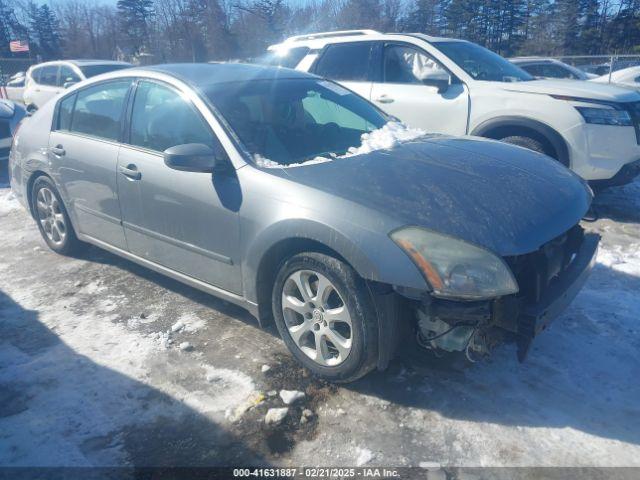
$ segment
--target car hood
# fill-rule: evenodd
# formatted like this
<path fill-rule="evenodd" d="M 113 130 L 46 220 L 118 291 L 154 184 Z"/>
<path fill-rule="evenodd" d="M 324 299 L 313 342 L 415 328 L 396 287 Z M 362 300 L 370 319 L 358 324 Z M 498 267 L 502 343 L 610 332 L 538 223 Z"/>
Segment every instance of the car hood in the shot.
<path fill-rule="evenodd" d="M 602 84 L 596 82 L 579 80 L 562 80 L 543 79 L 539 80 L 508 83 L 500 84 L 504 90 L 538 94 L 557 95 L 590 99 L 602 101 L 621 102 L 627 102 L 640 101 L 640 95 L 634 91 L 610 85 Z"/>
<path fill-rule="evenodd" d="M 453 236 L 484 247 L 503 256 L 532 252 L 578 223 L 587 211 L 591 201 L 591 194 L 585 183 L 572 172 L 548 157 L 525 149 L 485 139 L 433 136 L 402 144 L 390 150 L 381 150 L 313 165 L 270 170 L 275 174 L 364 206 L 393 220 L 396 225 L 416 225 Z M 349 215 L 347 209 L 339 215 Z M 357 218 L 352 218 L 353 223 L 360 223 Z"/>

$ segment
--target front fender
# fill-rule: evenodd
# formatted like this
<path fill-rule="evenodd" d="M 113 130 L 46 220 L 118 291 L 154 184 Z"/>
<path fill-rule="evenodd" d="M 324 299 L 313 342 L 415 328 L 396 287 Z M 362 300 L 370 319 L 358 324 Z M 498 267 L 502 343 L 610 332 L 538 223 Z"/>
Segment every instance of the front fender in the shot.
<path fill-rule="evenodd" d="M 324 223 L 309 219 L 298 218 L 282 220 L 267 227 L 254 237 L 247 248 L 243 268 L 246 299 L 252 302 L 257 302 L 257 293 L 258 271 L 262 261 L 280 242 L 297 239 L 314 241 L 334 251 L 343 258 L 365 279 L 395 285 L 421 289 L 427 288 L 423 277 L 409 258 L 388 236 L 362 229 L 352 224 L 346 224 L 340 229 L 333 228 Z"/>

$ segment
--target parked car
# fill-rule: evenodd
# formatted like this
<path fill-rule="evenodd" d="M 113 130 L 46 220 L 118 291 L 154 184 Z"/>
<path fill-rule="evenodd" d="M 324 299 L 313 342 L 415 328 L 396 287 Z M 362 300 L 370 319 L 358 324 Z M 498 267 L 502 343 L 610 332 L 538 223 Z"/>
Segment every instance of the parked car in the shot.
<path fill-rule="evenodd" d="M 631 88 L 638 90 L 640 87 L 640 66 L 634 66 L 603 75 L 592 79 L 593 82 L 602 83 L 609 83 L 617 86 Z"/>
<path fill-rule="evenodd" d="M 43 104 L 69 87 L 88 78 L 104 73 L 131 67 L 130 63 L 102 60 L 67 60 L 42 63 L 31 67 L 27 72 L 25 88 L 22 99 L 29 110 L 40 108 Z"/>
<path fill-rule="evenodd" d="M 588 80 L 592 78 L 597 78 L 596 74 L 589 73 L 555 59 L 547 58 L 523 57 L 521 58 L 512 58 L 510 61 L 536 78 L 554 78 L 561 79 Z"/>
<path fill-rule="evenodd" d="M 19 123 L 26 115 L 25 109 L 20 105 L 10 100 L 0 99 L 0 162 L 4 162 L 8 160 L 12 142 L 13 136 L 17 129 Z"/>
<path fill-rule="evenodd" d="M 460 135 L 468 134 L 497 139 L 549 155 L 587 180 L 600 181 L 597 185 L 611 185 L 629 182 L 640 170 L 640 94 L 624 89 L 582 81 L 536 80 L 528 73 L 496 54 L 471 42 L 446 38 L 438 38 L 420 34 L 384 34 L 358 30 L 350 32 L 326 33 L 293 37 L 268 49 L 283 57 L 304 55 L 294 68 L 335 80 L 377 104 L 387 112 L 408 124 L 432 132 Z"/>
<path fill-rule="evenodd" d="M 6 99 L 13 101 L 22 102 L 24 88 L 25 82 L 25 72 L 18 72 L 7 79 L 6 85 L 2 88 L 7 95 Z"/>
<path fill-rule="evenodd" d="M 88 242 L 248 309 L 264 323 L 273 318 L 283 339 L 295 357 L 314 373 L 334 381 L 351 381 L 389 362 L 405 329 L 409 329 L 425 347 L 443 351 L 485 352 L 496 331 L 515 337 L 522 359 L 532 338 L 572 300 L 584 282 L 596 255 L 598 237 L 585 234 L 579 224 L 593 197 L 586 183 L 562 165 L 539 153 L 490 140 L 427 135 L 403 127 L 366 100 L 335 83 L 294 70 L 238 64 L 178 64 L 113 72 L 72 88 L 28 118 L 19 130 L 10 162 L 11 185 L 17 197 L 32 214 L 46 243 L 56 252 L 67 254 Z"/>

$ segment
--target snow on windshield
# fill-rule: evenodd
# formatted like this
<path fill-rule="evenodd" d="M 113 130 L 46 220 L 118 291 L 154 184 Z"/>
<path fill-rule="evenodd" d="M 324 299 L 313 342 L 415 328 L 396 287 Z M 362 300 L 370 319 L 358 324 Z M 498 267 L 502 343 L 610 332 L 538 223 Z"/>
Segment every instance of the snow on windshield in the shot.
<path fill-rule="evenodd" d="M 399 122 L 388 122 L 383 127 L 361 135 L 361 145 L 357 147 L 350 147 L 346 153 L 342 155 L 337 155 L 329 157 L 319 156 L 301 163 L 284 165 L 264 157 L 258 154 L 253 155 L 257 166 L 264 168 L 290 168 L 328 162 L 334 159 L 348 157 L 365 154 L 378 150 L 390 149 L 401 143 L 410 141 L 425 135 L 427 132 L 423 130 L 414 128 L 410 128 Z"/>

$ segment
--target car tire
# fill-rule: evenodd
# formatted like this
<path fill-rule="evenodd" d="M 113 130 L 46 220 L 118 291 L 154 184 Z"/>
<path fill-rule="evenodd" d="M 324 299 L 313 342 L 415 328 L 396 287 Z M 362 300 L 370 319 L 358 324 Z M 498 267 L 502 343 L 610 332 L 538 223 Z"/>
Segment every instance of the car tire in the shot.
<path fill-rule="evenodd" d="M 508 136 L 500 139 L 502 142 L 522 147 L 539 153 L 546 154 L 545 148 L 542 142 L 530 137 L 524 136 Z"/>
<path fill-rule="evenodd" d="M 62 255 L 71 255 L 81 250 L 84 245 L 77 237 L 70 220 L 66 209 L 58 191 L 51 179 L 45 176 L 40 176 L 34 181 L 31 193 L 31 200 L 33 208 L 33 214 L 41 234 L 50 249 Z"/>
<path fill-rule="evenodd" d="M 377 357 L 377 345 L 378 339 L 376 313 L 371 295 L 363 279 L 346 263 L 325 254 L 310 252 L 295 255 L 282 263 L 274 283 L 272 298 L 273 315 L 280 335 L 291 352 L 300 363 L 314 374 L 332 382 L 347 383 L 362 377 L 375 368 Z"/>

